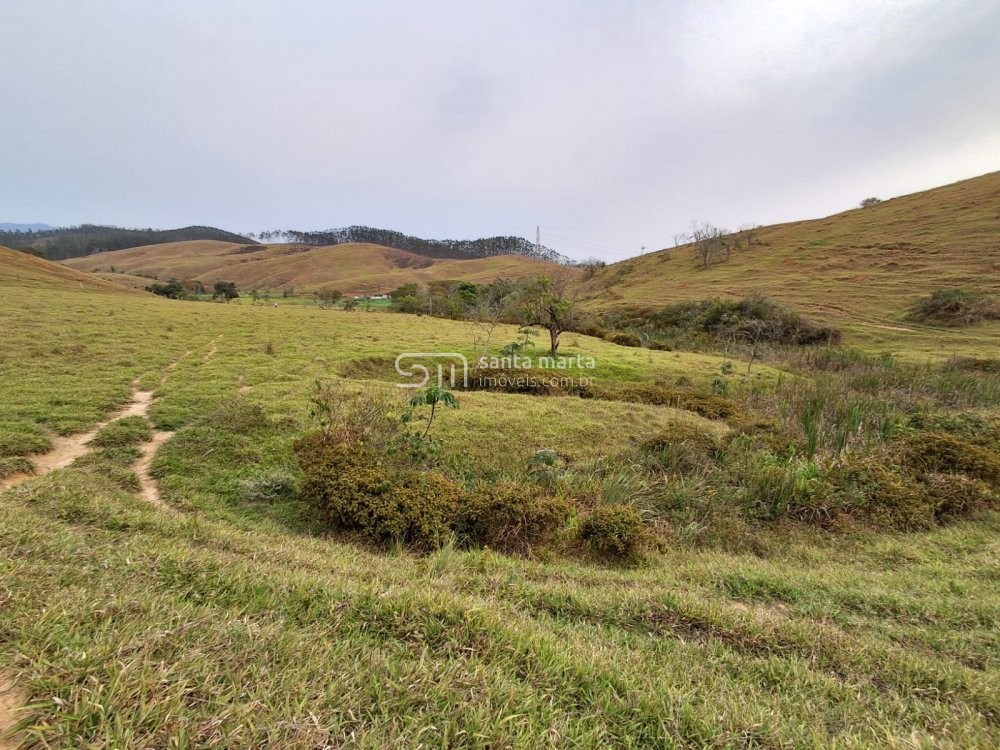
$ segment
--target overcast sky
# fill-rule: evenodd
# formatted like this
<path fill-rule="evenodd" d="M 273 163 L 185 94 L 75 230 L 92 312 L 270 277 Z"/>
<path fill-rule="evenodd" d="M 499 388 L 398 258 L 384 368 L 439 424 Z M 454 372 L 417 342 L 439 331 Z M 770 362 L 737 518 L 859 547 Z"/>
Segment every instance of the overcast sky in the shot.
<path fill-rule="evenodd" d="M 1000 4 L 994 0 L 761 0 L 757 2 L 637 0 L 559 0 L 340 2 L 320 0 L 1 0 L 0 5 L 0 222 L 91 223 L 163 227 L 204 224 L 240 231 L 280 228 L 319 229 L 361 223 L 439 239 L 514 234 L 532 238 L 539 223 L 544 243 L 575 257 L 619 258 L 666 246 L 695 219 L 730 227 L 821 216 L 849 208 L 868 195 L 891 197 L 1000 169 Z"/>

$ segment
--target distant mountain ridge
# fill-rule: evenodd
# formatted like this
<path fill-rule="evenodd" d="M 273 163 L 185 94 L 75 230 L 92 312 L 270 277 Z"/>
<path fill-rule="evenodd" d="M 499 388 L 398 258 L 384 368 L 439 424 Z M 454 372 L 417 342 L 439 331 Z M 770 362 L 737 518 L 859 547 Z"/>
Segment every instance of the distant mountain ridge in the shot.
<path fill-rule="evenodd" d="M 356 225 L 343 228 L 313 231 L 279 230 L 259 233 L 256 237 L 262 241 L 282 241 L 315 246 L 328 246 L 342 244 L 369 244 L 378 245 L 437 259 L 462 259 L 485 258 L 507 255 L 518 255 L 537 258 L 560 264 L 568 264 L 572 262 L 569 258 L 551 249 L 517 236 L 499 236 L 469 240 L 434 240 L 420 238 L 392 230 Z"/>
<path fill-rule="evenodd" d="M 8 223 L 4 222 L 0 224 L 0 232 L 29 232 L 51 230 L 56 228 L 44 223 Z"/>
<path fill-rule="evenodd" d="M 198 240 L 214 240 L 247 244 L 257 244 L 247 237 L 212 227 L 194 226 L 171 230 L 139 229 L 129 229 L 113 226 L 85 224 L 80 226 L 52 229 L 21 231 L 0 231 L 0 245 L 19 250 L 32 252 L 50 260 L 61 260 L 88 255 L 98 252 L 118 250 L 154 244 Z"/>
<path fill-rule="evenodd" d="M 573 263 L 569 258 L 551 249 L 516 236 L 500 236 L 468 240 L 441 240 L 425 239 L 390 230 L 357 225 L 343 228 L 311 231 L 291 230 L 273 230 L 245 236 L 209 226 L 191 226 L 173 230 L 131 229 L 114 226 L 86 224 L 74 227 L 52 228 L 41 224 L 29 225 L 0 225 L 0 244 L 12 248 L 32 252 L 50 260 L 63 260 L 104 252 L 169 243 L 212 240 L 247 245 L 281 242 L 321 247 L 346 244 L 372 244 L 404 251 L 429 258 L 454 260 L 477 259 L 513 255 L 535 258 L 565 265 Z"/>

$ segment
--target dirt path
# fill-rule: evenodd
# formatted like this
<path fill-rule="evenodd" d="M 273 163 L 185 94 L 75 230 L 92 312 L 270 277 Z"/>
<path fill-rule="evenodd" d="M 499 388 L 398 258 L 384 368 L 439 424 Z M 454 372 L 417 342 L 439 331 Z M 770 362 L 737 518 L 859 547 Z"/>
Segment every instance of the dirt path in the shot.
<path fill-rule="evenodd" d="M 144 416 L 153 401 L 153 391 L 133 391 L 131 402 L 88 431 L 68 436 L 57 436 L 52 439 L 53 447 L 48 452 L 32 457 L 36 468 L 34 474 L 15 474 L 0 481 L 0 493 L 31 478 L 45 475 L 57 469 L 66 468 L 75 460 L 88 452 L 87 445 L 103 427 L 116 420 L 128 416 Z"/>
<path fill-rule="evenodd" d="M 150 475 L 149 470 L 157 451 L 174 433 L 170 431 L 156 431 L 149 442 L 145 443 L 142 447 L 142 455 L 133 467 L 140 479 L 140 497 L 164 511 L 170 514 L 178 514 L 177 510 L 164 502 L 161 498 L 155 481 Z"/>
<path fill-rule="evenodd" d="M 222 338 L 223 334 L 219 334 L 215 339 L 213 339 L 210 345 L 210 349 L 203 358 L 202 363 L 208 363 L 214 356 L 218 350 L 218 341 Z"/>
<path fill-rule="evenodd" d="M 0 481 L 0 493 L 27 480 L 43 476 L 55 470 L 68 467 L 78 458 L 89 452 L 88 444 L 102 428 L 119 419 L 130 416 L 146 416 L 150 407 L 155 400 L 153 391 L 143 391 L 135 390 L 129 404 L 95 426 L 87 432 L 54 439 L 52 448 L 49 452 L 33 457 L 36 469 L 33 474 L 18 473 Z M 141 446 L 142 454 L 134 466 L 140 480 L 140 497 L 168 513 L 177 514 L 176 510 L 162 501 L 155 482 L 148 472 L 157 450 L 175 433 L 171 431 L 156 431 L 150 441 Z"/>
<path fill-rule="evenodd" d="M 16 736 L 12 736 L 8 734 L 21 718 L 18 714 L 18 709 L 25 704 L 23 698 L 14 687 L 11 680 L 5 675 L 0 672 L 0 750 L 13 750 L 18 747 L 19 743 Z"/>
<path fill-rule="evenodd" d="M 0 480 L 0 493 L 30 479 L 46 475 L 52 471 L 70 466 L 75 460 L 89 452 L 88 444 L 102 428 L 119 419 L 130 416 L 146 416 L 155 399 L 154 392 L 135 389 L 129 403 L 86 432 L 68 436 L 57 436 L 53 438 L 53 448 L 46 453 L 31 457 L 36 469 L 33 474 L 19 473 Z M 151 441 L 142 446 L 142 455 L 134 467 L 140 479 L 140 497 L 169 512 L 176 513 L 174 509 L 162 502 L 156 484 L 149 474 L 149 469 L 157 449 L 174 433 L 170 432 L 155 432 Z M 192 354 L 194 350 L 189 350 L 165 367 L 158 387 L 162 387 L 176 367 L 186 358 Z M 212 342 L 212 350 L 206 356 L 206 360 L 215 354 L 216 342 L 221 336 Z"/>
<path fill-rule="evenodd" d="M 886 325 L 862 322 L 858 324 L 866 327 L 911 333 L 919 333 L 919 331 L 903 327 Z"/>

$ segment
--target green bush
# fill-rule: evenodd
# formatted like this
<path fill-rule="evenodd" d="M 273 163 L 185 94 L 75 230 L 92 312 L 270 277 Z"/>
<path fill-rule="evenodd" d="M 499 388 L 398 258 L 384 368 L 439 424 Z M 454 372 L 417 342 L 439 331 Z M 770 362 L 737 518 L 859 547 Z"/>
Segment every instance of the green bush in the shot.
<path fill-rule="evenodd" d="M 494 484 L 480 483 L 469 496 L 462 511 L 460 530 L 471 541 L 505 553 L 528 553 L 532 547 L 549 542 L 568 521 L 572 508 L 569 502 L 548 494 L 540 487 L 510 482 L 501 482 Z"/>
<path fill-rule="evenodd" d="M 327 528 L 358 533 L 367 540 L 377 544 L 402 543 L 419 550 L 431 549 L 448 539 L 458 515 L 461 493 L 459 485 L 440 474 L 405 468 L 388 462 L 385 456 L 359 444 L 337 443 L 325 438 L 321 432 L 299 439 L 293 446 L 305 474 L 300 489 L 300 497 Z"/>
<path fill-rule="evenodd" d="M 605 559 L 624 562 L 634 561 L 641 557 L 642 553 L 649 543 L 650 535 L 638 511 L 629 504 L 608 504 L 598 506 L 582 520 L 579 529 L 579 538 L 596 554 Z"/>
<path fill-rule="evenodd" d="M 838 501 L 837 511 L 876 528 L 907 530 L 929 529 L 936 522 L 936 505 L 923 486 L 912 476 L 893 463 L 889 455 L 874 454 L 865 457 L 843 460 L 830 469 L 827 476 L 835 491 Z"/>
<path fill-rule="evenodd" d="M 633 333 L 623 332 L 614 332 L 609 334 L 605 337 L 608 342 L 618 345 L 629 347 L 642 347 L 642 342 L 640 337 Z"/>
<path fill-rule="evenodd" d="M 794 345 L 837 344 L 842 336 L 839 330 L 812 322 L 801 315 L 768 298 L 754 296 L 739 300 L 716 299 L 679 303 L 658 309 L 639 309 L 619 310 L 606 314 L 602 322 L 609 328 L 641 330 L 651 338 L 664 344 L 665 339 L 684 343 L 689 347 L 696 347 L 698 343 L 739 340 L 749 335 L 759 343 Z"/>
<path fill-rule="evenodd" d="M 1000 454 L 953 434 L 938 432 L 918 432 L 908 436 L 901 441 L 899 448 L 900 457 L 904 463 L 919 472 L 960 473 L 996 485 L 1000 485 Z"/>
<path fill-rule="evenodd" d="M 149 441 L 152 437 L 152 427 L 146 418 L 141 416 L 129 416 L 116 420 L 103 427 L 89 443 L 89 445 L 106 448 L 117 448 L 126 447 Z"/>

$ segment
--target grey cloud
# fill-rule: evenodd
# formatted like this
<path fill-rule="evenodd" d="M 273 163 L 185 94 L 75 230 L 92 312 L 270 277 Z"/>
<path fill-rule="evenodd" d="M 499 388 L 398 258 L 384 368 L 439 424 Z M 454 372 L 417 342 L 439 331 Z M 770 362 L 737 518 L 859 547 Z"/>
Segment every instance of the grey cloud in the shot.
<path fill-rule="evenodd" d="M 731 225 L 818 216 L 846 208 L 870 193 L 887 197 L 1000 168 L 999 47 L 1000 9 L 990 0 L 942 4 L 924 0 L 813 2 L 770 0 L 752 5 L 733 2 L 527 2 L 331 3 L 320 0 L 141 3 L 9 0 L 0 7 L 0 28 L 7 30 L 0 89 L 0 221 L 97 222 L 164 227 L 203 222 L 237 230 L 367 223 L 437 238 L 515 233 L 530 236 L 538 222 L 554 247 L 577 257 L 595 254 L 612 259 L 665 244 L 694 218 Z"/>

